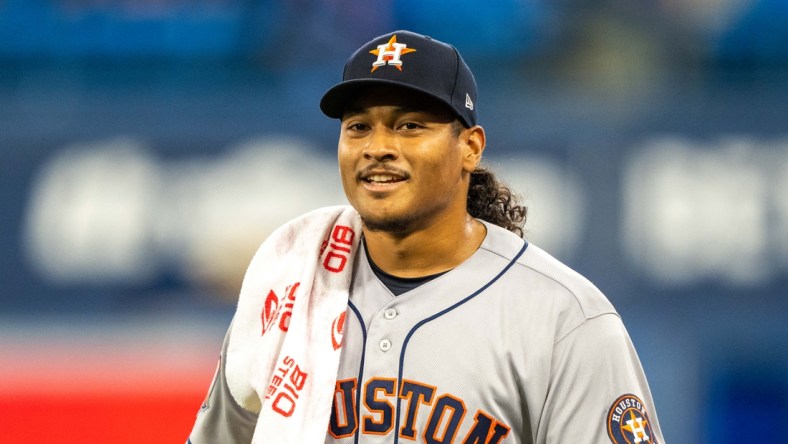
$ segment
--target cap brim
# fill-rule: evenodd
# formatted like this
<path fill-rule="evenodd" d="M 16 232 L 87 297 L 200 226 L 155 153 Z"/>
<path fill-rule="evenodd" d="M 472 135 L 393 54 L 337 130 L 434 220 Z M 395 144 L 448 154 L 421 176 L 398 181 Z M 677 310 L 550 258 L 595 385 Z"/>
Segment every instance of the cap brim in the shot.
<path fill-rule="evenodd" d="M 323 113 L 330 118 L 341 118 L 349 101 L 353 100 L 358 92 L 366 87 L 383 85 L 386 86 L 394 86 L 419 92 L 436 100 L 446 105 L 450 111 L 458 117 L 458 119 L 468 125 L 463 116 L 457 115 L 454 111 L 451 103 L 447 102 L 444 98 L 437 96 L 423 89 L 408 84 L 386 79 L 354 79 L 341 82 L 327 90 L 320 102 L 320 108 Z"/>

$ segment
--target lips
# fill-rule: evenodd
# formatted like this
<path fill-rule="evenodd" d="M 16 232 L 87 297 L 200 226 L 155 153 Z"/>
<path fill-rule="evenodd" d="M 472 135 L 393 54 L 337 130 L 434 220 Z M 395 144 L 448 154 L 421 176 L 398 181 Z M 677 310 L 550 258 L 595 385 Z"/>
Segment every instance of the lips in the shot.
<path fill-rule="evenodd" d="M 369 167 L 359 172 L 357 176 L 359 180 L 369 184 L 375 185 L 379 184 L 381 185 L 392 184 L 404 181 L 408 179 L 409 175 L 407 172 L 389 167 L 385 168 L 379 168 Z"/>
<path fill-rule="evenodd" d="M 403 180 L 401 177 L 384 174 L 376 174 L 361 179 L 370 183 L 391 183 L 398 182 Z"/>

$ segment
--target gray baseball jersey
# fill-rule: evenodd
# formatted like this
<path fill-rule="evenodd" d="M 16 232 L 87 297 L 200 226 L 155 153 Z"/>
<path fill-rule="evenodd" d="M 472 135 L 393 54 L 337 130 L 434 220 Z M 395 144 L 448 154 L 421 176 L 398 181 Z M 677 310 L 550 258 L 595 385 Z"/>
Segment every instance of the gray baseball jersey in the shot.
<path fill-rule="evenodd" d="M 651 396 L 639 359 L 618 314 L 601 292 L 588 281 L 540 249 L 499 227 L 485 223 L 488 233 L 481 247 L 459 267 L 399 296 L 394 296 L 374 273 L 362 250 L 355 262 L 333 409 L 325 444 L 422 442 L 431 443 L 664 443 Z M 236 405 L 226 385 L 222 358 L 221 365 L 189 439 L 192 444 L 250 442 L 257 416 Z"/>

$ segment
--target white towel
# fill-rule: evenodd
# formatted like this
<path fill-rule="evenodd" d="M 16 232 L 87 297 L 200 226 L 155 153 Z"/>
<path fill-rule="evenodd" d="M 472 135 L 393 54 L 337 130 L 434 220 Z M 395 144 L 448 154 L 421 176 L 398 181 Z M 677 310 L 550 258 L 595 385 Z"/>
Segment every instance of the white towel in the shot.
<path fill-rule="evenodd" d="M 270 235 L 257 251 L 245 275 L 227 349 L 226 378 L 231 393 L 239 405 L 250 411 L 260 412 L 252 443 L 300 444 L 324 442 L 328 427 L 335 388 L 354 257 L 361 236 L 359 215 L 347 205 L 316 210 L 286 224 Z"/>

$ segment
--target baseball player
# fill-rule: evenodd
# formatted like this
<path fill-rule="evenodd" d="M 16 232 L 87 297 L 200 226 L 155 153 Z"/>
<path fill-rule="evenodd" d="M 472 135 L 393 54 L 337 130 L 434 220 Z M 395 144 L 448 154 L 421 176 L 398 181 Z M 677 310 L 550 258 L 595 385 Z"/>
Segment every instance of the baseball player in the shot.
<path fill-rule="evenodd" d="M 477 86 L 471 71 L 454 47 L 414 32 L 398 31 L 375 38 L 361 47 L 347 60 L 342 81 L 327 91 L 319 105 L 328 117 L 340 119 L 338 158 L 343 187 L 353 211 L 360 220 L 359 246 L 353 251 L 346 310 L 334 327 L 341 335 L 338 361 L 328 403 L 315 410 L 324 414 L 304 417 L 304 427 L 318 427 L 319 441 L 337 444 L 364 443 L 651 443 L 663 443 L 651 394 L 637 355 L 619 315 L 604 295 L 587 280 L 521 236 L 526 212 L 490 171 L 479 166 L 486 143 L 485 130 L 477 124 Z M 278 426 L 262 430 L 262 414 L 297 415 L 303 403 L 296 390 L 310 375 L 285 359 L 281 377 L 245 382 L 253 396 L 240 396 L 227 375 L 232 366 L 233 325 L 225 338 L 219 369 L 190 436 L 190 443 L 290 442 Z M 238 324 L 243 308 L 241 302 L 233 324 Z"/>

